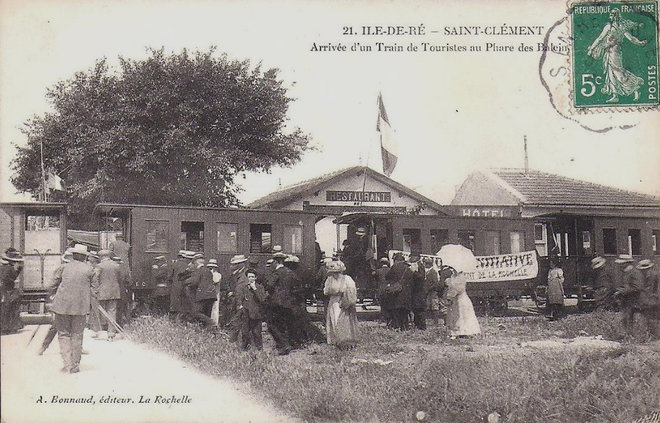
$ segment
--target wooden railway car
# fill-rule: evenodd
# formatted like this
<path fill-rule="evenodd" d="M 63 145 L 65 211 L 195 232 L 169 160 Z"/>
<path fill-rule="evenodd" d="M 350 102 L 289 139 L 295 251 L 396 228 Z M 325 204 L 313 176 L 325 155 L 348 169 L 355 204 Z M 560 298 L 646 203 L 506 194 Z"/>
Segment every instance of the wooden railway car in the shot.
<path fill-rule="evenodd" d="M 595 276 L 590 266 L 591 260 L 598 255 L 605 257 L 611 267 L 618 254 L 631 254 L 636 261 L 646 258 L 650 259 L 660 266 L 660 218 L 657 211 L 651 210 L 647 216 L 632 217 L 617 215 L 578 214 L 559 213 L 534 217 L 536 224 L 537 240 L 541 240 L 541 247 L 551 255 L 558 255 L 565 277 L 564 287 L 566 295 L 577 297 L 579 308 L 589 308 L 593 300 L 593 284 Z M 618 275 L 619 284 L 623 283 L 620 266 L 614 266 Z"/>
<path fill-rule="evenodd" d="M 145 293 L 152 289 L 151 267 L 156 256 L 165 256 L 169 262 L 174 260 L 179 250 L 202 252 L 206 258 L 217 258 L 222 275 L 229 276 L 229 261 L 233 255 L 239 254 L 259 258 L 261 269 L 271 256 L 273 245 L 281 245 L 286 253 L 298 255 L 301 263 L 311 269 L 316 265 L 315 248 L 315 230 L 316 214 L 307 212 L 217 208 L 99 203 L 94 212 L 103 220 L 101 234 L 113 234 L 121 231 L 131 246 L 130 264 L 132 271 L 132 290 L 138 294 Z M 111 242 L 114 235 L 103 237 L 107 243 Z"/>
<path fill-rule="evenodd" d="M 0 248 L 4 251 L 11 246 L 22 253 L 25 259 L 23 272 L 20 277 L 20 285 L 23 289 L 23 298 L 29 311 L 43 312 L 43 303 L 53 282 L 52 276 L 55 270 L 61 263 L 61 256 L 66 248 L 66 203 L 48 202 L 38 203 L 0 203 Z"/>
<path fill-rule="evenodd" d="M 436 254 L 444 244 L 461 244 L 472 250 L 476 256 L 500 256 L 504 261 L 508 257 L 522 257 L 526 251 L 528 257 L 534 260 L 538 269 L 537 257 L 534 246 L 534 220 L 522 218 L 439 216 L 401 215 L 356 213 L 343 216 L 335 220 L 339 224 L 348 225 L 347 233 L 349 238 L 347 244 L 351 243 L 358 227 L 367 228 L 377 258 L 385 257 L 389 249 L 407 252 L 414 251 L 424 254 Z M 543 281 L 543 271 L 541 270 L 524 277 L 514 276 L 515 271 L 498 277 L 487 277 L 468 282 L 467 289 L 469 294 L 477 304 L 481 303 L 499 313 L 505 310 L 508 299 L 532 294 L 536 285 Z"/>

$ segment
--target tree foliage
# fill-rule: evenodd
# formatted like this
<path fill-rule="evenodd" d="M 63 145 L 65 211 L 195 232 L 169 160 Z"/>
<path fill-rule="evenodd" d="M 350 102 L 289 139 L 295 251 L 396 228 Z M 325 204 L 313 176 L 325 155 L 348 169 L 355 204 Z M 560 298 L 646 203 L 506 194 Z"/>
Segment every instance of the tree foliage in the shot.
<path fill-rule="evenodd" d="M 40 147 L 42 143 L 45 168 L 54 171 L 63 179 L 66 191 L 53 199 L 68 200 L 74 219 L 82 225 L 94 204 L 99 201 L 127 203 L 227 206 L 240 204 L 237 197 L 240 188 L 234 179 L 243 171 L 267 171 L 274 165 L 289 166 L 297 162 L 310 146 L 308 137 L 297 128 L 286 130 L 286 114 L 291 100 L 277 75 L 277 69 L 262 70 L 260 65 L 252 67 L 248 61 L 229 60 L 225 55 L 216 56 L 213 48 L 205 52 L 167 54 L 161 50 L 150 50 L 147 58 L 140 60 L 119 58 L 119 69 L 110 69 L 106 59 L 98 60 L 93 67 L 57 84 L 46 92 L 53 111 L 26 121 L 22 130 L 27 137 L 27 145 L 19 148 L 12 165 L 15 172 L 12 181 L 19 190 L 38 193 L 41 187 Z"/>

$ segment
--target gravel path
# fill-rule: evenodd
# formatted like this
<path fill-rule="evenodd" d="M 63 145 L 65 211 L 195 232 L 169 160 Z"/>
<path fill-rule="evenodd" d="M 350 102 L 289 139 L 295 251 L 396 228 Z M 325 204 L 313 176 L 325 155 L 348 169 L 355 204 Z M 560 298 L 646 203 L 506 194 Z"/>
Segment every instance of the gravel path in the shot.
<path fill-rule="evenodd" d="M 65 374 L 60 372 L 61 365 L 57 337 L 43 356 L 38 356 L 36 352 L 47 331 L 48 326 L 26 326 L 19 334 L 1 336 L 1 423 L 18 423 L 51 422 L 55 423 L 136 422 L 290 422 L 294 420 L 231 382 L 210 377 L 163 353 L 154 351 L 125 339 L 119 339 L 114 342 L 92 339 L 86 329 L 83 345 L 88 354 L 82 356 L 79 374 Z M 30 343 L 30 338 L 36 330 L 35 338 Z M 69 400 L 79 401 L 75 403 L 63 402 Z"/>

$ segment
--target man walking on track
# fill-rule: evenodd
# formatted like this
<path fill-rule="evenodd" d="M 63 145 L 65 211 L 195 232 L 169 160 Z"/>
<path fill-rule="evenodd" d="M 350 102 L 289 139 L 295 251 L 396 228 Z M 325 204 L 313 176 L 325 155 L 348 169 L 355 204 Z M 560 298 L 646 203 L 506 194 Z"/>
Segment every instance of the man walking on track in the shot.
<path fill-rule="evenodd" d="M 54 314 L 54 320 L 58 333 L 61 354 L 64 366 L 61 371 L 69 373 L 78 373 L 82 349 L 83 333 L 85 325 L 86 317 L 90 310 L 92 292 L 91 285 L 96 283 L 97 274 L 90 265 L 86 263 L 87 249 L 84 245 L 76 244 L 72 250 L 72 261 L 61 266 L 55 271 L 54 281 L 57 288 L 51 309 Z"/>

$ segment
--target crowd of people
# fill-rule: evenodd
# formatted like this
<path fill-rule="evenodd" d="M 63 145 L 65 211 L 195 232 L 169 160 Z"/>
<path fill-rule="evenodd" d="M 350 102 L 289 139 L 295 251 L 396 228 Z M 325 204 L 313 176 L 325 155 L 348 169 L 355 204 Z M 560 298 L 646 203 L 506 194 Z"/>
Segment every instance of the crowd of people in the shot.
<path fill-rule="evenodd" d="M 598 308 L 606 310 L 620 310 L 622 314 L 622 320 L 623 326 L 627 333 L 632 333 L 634 318 L 636 314 L 640 314 L 646 322 L 646 328 L 650 335 L 656 338 L 660 338 L 660 274 L 651 260 L 645 259 L 636 262 L 632 256 L 627 254 L 622 254 L 610 265 L 604 257 L 598 256 L 591 261 L 591 266 L 595 273 L 594 286 L 594 300 Z"/>
<path fill-rule="evenodd" d="M 152 268 L 153 287 L 148 308 L 149 312 L 168 316 L 174 322 L 196 322 L 215 333 L 223 334 L 243 350 L 263 350 L 263 323 L 274 340 L 278 355 L 285 355 L 310 343 L 327 343 L 342 348 L 352 348 L 359 339 L 357 316 L 358 290 L 341 257 L 322 258 L 316 277 L 302 266 L 298 257 L 284 252 L 280 246 L 274 246 L 271 258 L 261 267 L 258 258 L 237 254 L 229 262 L 230 272 L 222 276 L 215 258 L 206 259 L 202 253 L 180 250 L 175 261 L 168 263 L 165 256 L 155 256 Z M 90 327 L 94 338 L 112 341 L 128 319 L 131 309 L 129 297 L 131 274 L 129 265 L 130 245 L 119 238 L 106 249 L 94 252 L 79 244 L 67 249 L 53 277 L 53 294 L 50 309 L 53 315 L 53 323 L 41 347 L 42 354 L 57 334 L 65 372 L 79 372 L 84 327 Z M 393 330 L 426 329 L 428 319 L 436 325 L 444 324 L 451 338 L 478 335 L 481 331 L 472 304 L 466 292 L 466 279 L 461 264 L 447 259 L 442 264 L 414 252 L 406 259 L 402 253 L 395 254 L 391 266 L 388 258 L 382 258 L 372 275 L 377 283 L 377 299 L 385 325 Z M 658 321 L 660 275 L 651 260 L 646 259 L 636 262 L 630 255 L 620 255 L 611 266 L 604 257 L 595 257 L 590 264 L 595 274 L 594 301 L 600 309 L 622 311 L 624 329 L 631 332 L 635 313 L 645 318 L 649 332 L 654 336 L 660 336 Z M 2 255 L 0 278 L 2 282 L 2 334 L 15 332 L 22 327 L 19 315 L 22 292 L 17 282 L 24 260 L 21 253 L 10 247 Z M 547 290 L 547 310 L 549 319 L 560 319 L 564 313 L 564 274 L 558 262 L 551 259 Z M 312 322 L 306 307 L 310 278 L 323 287 L 317 291 L 325 306 L 325 333 Z M 100 336 L 104 328 L 108 336 Z"/>

